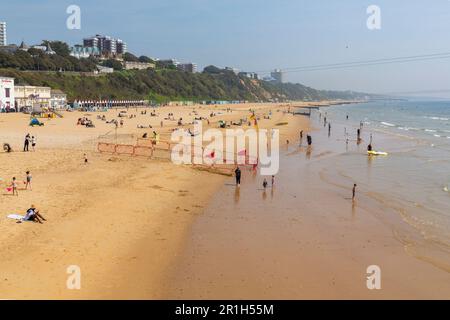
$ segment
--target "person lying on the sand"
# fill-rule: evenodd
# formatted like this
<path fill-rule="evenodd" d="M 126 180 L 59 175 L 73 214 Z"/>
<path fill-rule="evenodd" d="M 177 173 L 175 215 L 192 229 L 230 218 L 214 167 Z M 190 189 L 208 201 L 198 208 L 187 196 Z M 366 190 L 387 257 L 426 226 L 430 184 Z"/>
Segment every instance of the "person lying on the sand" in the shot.
<path fill-rule="evenodd" d="M 42 224 L 43 222 L 41 221 L 46 221 L 46 219 L 40 214 L 38 209 L 33 205 L 31 205 L 31 207 L 27 210 L 26 214 L 23 219 L 23 221 L 30 221 L 37 222 Z"/>

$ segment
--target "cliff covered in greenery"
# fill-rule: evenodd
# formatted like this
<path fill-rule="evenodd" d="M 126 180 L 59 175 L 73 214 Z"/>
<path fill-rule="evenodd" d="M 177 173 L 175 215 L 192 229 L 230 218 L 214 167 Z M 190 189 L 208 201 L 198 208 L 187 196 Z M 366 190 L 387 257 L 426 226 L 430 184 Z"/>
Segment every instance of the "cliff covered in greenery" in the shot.
<path fill-rule="evenodd" d="M 213 74 L 209 73 L 190 73 L 174 70 L 165 69 L 161 70 L 128 70 L 116 71 L 110 74 L 94 74 L 74 72 L 26 71 L 9 68 L 0 70 L 0 76 L 14 77 L 17 85 L 23 85 L 48 86 L 54 89 L 59 89 L 67 93 L 69 102 L 75 99 L 150 99 L 159 102 L 167 100 L 243 100 L 254 101 L 299 100 L 348 99 L 363 99 L 364 94 L 348 92 L 320 91 L 298 84 L 280 84 L 240 77 L 231 72 Z"/>

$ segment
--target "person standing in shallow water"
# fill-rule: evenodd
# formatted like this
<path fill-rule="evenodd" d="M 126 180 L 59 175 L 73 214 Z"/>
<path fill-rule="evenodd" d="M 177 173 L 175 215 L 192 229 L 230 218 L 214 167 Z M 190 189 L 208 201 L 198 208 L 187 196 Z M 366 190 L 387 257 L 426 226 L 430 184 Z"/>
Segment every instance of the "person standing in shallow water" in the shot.
<path fill-rule="evenodd" d="M 241 181 L 241 171 L 238 166 L 237 166 L 235 170 L 235 172 L 236 186 L 238 186 L 239 188 Z"/>

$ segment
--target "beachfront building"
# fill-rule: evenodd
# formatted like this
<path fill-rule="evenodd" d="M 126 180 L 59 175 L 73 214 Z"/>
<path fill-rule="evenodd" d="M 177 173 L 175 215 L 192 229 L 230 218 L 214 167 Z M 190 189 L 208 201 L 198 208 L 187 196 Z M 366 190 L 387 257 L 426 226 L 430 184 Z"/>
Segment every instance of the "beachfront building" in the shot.
<path fill-rule="evenodd" d="M 98 71 L 98 73 L 113 73 L 114 71 L 114 69 L 110 67 L 106 67 L 101 65 L 96 65 L 96 67 Z"/>
<path fill-rule="evenodd" d="M 121 39 L 117 39 L 107 36 L 97 34 L 95 36 L 83 39 L 83 46 L 86 47 L 97 48 L 100 55 L 108 57 L 111 56 L 121 55 L 127 52 L 127 46 L 125 42 Z"/>
<path fill-rule="evenodd" d="M 238 76 L 258 80 L 259 78 L 258 74 L 253 72 L 240 72 L 239 71 Z"/>
<path fill-rule="evenodd" d="M 36 45 L 32 46 L 32 48 L 37 49 L 42 51 L 46 54 L 53 55 L 57 54 L 56 53 L 51 47 L 49 43 L 45 44 L 47 45 Z M 26 51 L 28 50 L 27 48 Z"/>
<path fill-rule="evenodd" d="M 153 63 L 140 62 L 130 61 L 125 61 L 124 60 L 123 65 L 126 70 L 130 70 L 135 69 L 140 70 L 153 69 L 155 68 L 155 64 Z"/>
<path fill-rule="evenodd" d="M 0 20 L 0 46 L 6 46 L 7 44 L 7 37 L 6 26 L 6 22 L 1 22 Z"/>
<path fill-rule="evenodd" d="M 190 73 L 196 73 L 197 71 L 197 64 L 193 63 L 182 63 L 177 66 L 177 68 L 178 70 Z"/>
<path fill-rule="evenodd" d="M 0 52 L 2 52 L 12 54 L 18 50 L 18 46 L 15 44 L 9 44 L 11 45 L 1 46 L 0 47 Z"/>
<path fill-rule="evenodd" d="M 119 107 L 141 107 L 147 105 L 149 101 L 141 100 L 115 100 L 109 99 L 111 100 L 74 100 L 72 104 L 73 108 L 76 109 L 82 108 L 86 110 L 105 109 Z"/>
<path fill-rule="evenodd" d="M 77 59 L 84 58 L 88 58 L 91 56 L 99 56 L 100 52 L 98 48 L 96 47 L 87 47 L 80 45 L 76 45 L 70 48 L 70 55 L 77 58 Z"/>
<path fill-rule="evenodd" d="M 119 39 L 117 39 L 116 46 L 117 54 L 122 55 L 126 53 L 127 51 L 127 45 L 123 40 Z"/>
<path fill-rule="evenodd" d="M 56 109 L 62 109 L 66 108 L 67 104 L 67 94 L 66 94 L 62 91 L 58 89 L 51 89 L 50 106 L 51 108 Z"/>
<path fill-rule="evenodd" d="M 34 108 L 43 107 L 49 107 L 50 103 L 51 95 L 51 87 L 27 86 L 14 86 L 15 103 L 18 112 L 21 108 L 30 107 Z"/>
<path fill-rule="evenodd" d="M 234 73 L 237 75 L 240 71 L 239 69 L 232 67 L 225 67 L 224 70 L 233 72 Z"/>
<path fill-rule="evenodd" d="M 7 112 L 11 110 L 12 109 L 16 111 L 18 110 L 15 107 L 15 97 L 14 82 L 14 78 L 6 77 L 0 77 L 0 112 Z"/>
<path fill-rule="evenodd" d="M 271 72 L 271 76 L 275 81 L 277 83 L 283 83 L 283 72 L 279 69 L 275 69 L 275 70 Z"/>

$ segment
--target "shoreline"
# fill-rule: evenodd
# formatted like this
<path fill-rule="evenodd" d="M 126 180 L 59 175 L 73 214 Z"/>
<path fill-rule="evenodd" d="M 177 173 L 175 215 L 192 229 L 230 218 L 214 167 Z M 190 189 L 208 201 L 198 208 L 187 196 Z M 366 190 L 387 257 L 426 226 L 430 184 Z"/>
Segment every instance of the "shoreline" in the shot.
<path fill-rule="evenodd" d="M 333 163 L 334 152 L 326 149 L 327 136 L 317 126 L 313 132 L 314 141 L 319 141 L 317 147 L 308 158 L 303 150 L 284 151 L 274 190 L 269 188 L 266 195 L 260 186 L 262 177 L 244 176 L 244 183 L 237 198 L 229 182 L 225 184 L 193 226 L 190 239 L 165 295 L 168 299 L 444 299 L 450 295 L 450 272 L 433 265 L 432 260 L 422 259 L 411 253 L 415 239 L 418 235 L 417 231 L 407 223 L 395 208 L 373 197 L 369 189 L 359 190 L 357 202 L 352 206 L 350 182 L 344 177 L 337 176 L 328 171 L 320 162 Z M 369 290 L 366 286 L 366 268 L 372 265 L 379 265 L 382 273 L 382 290 Z"/>

